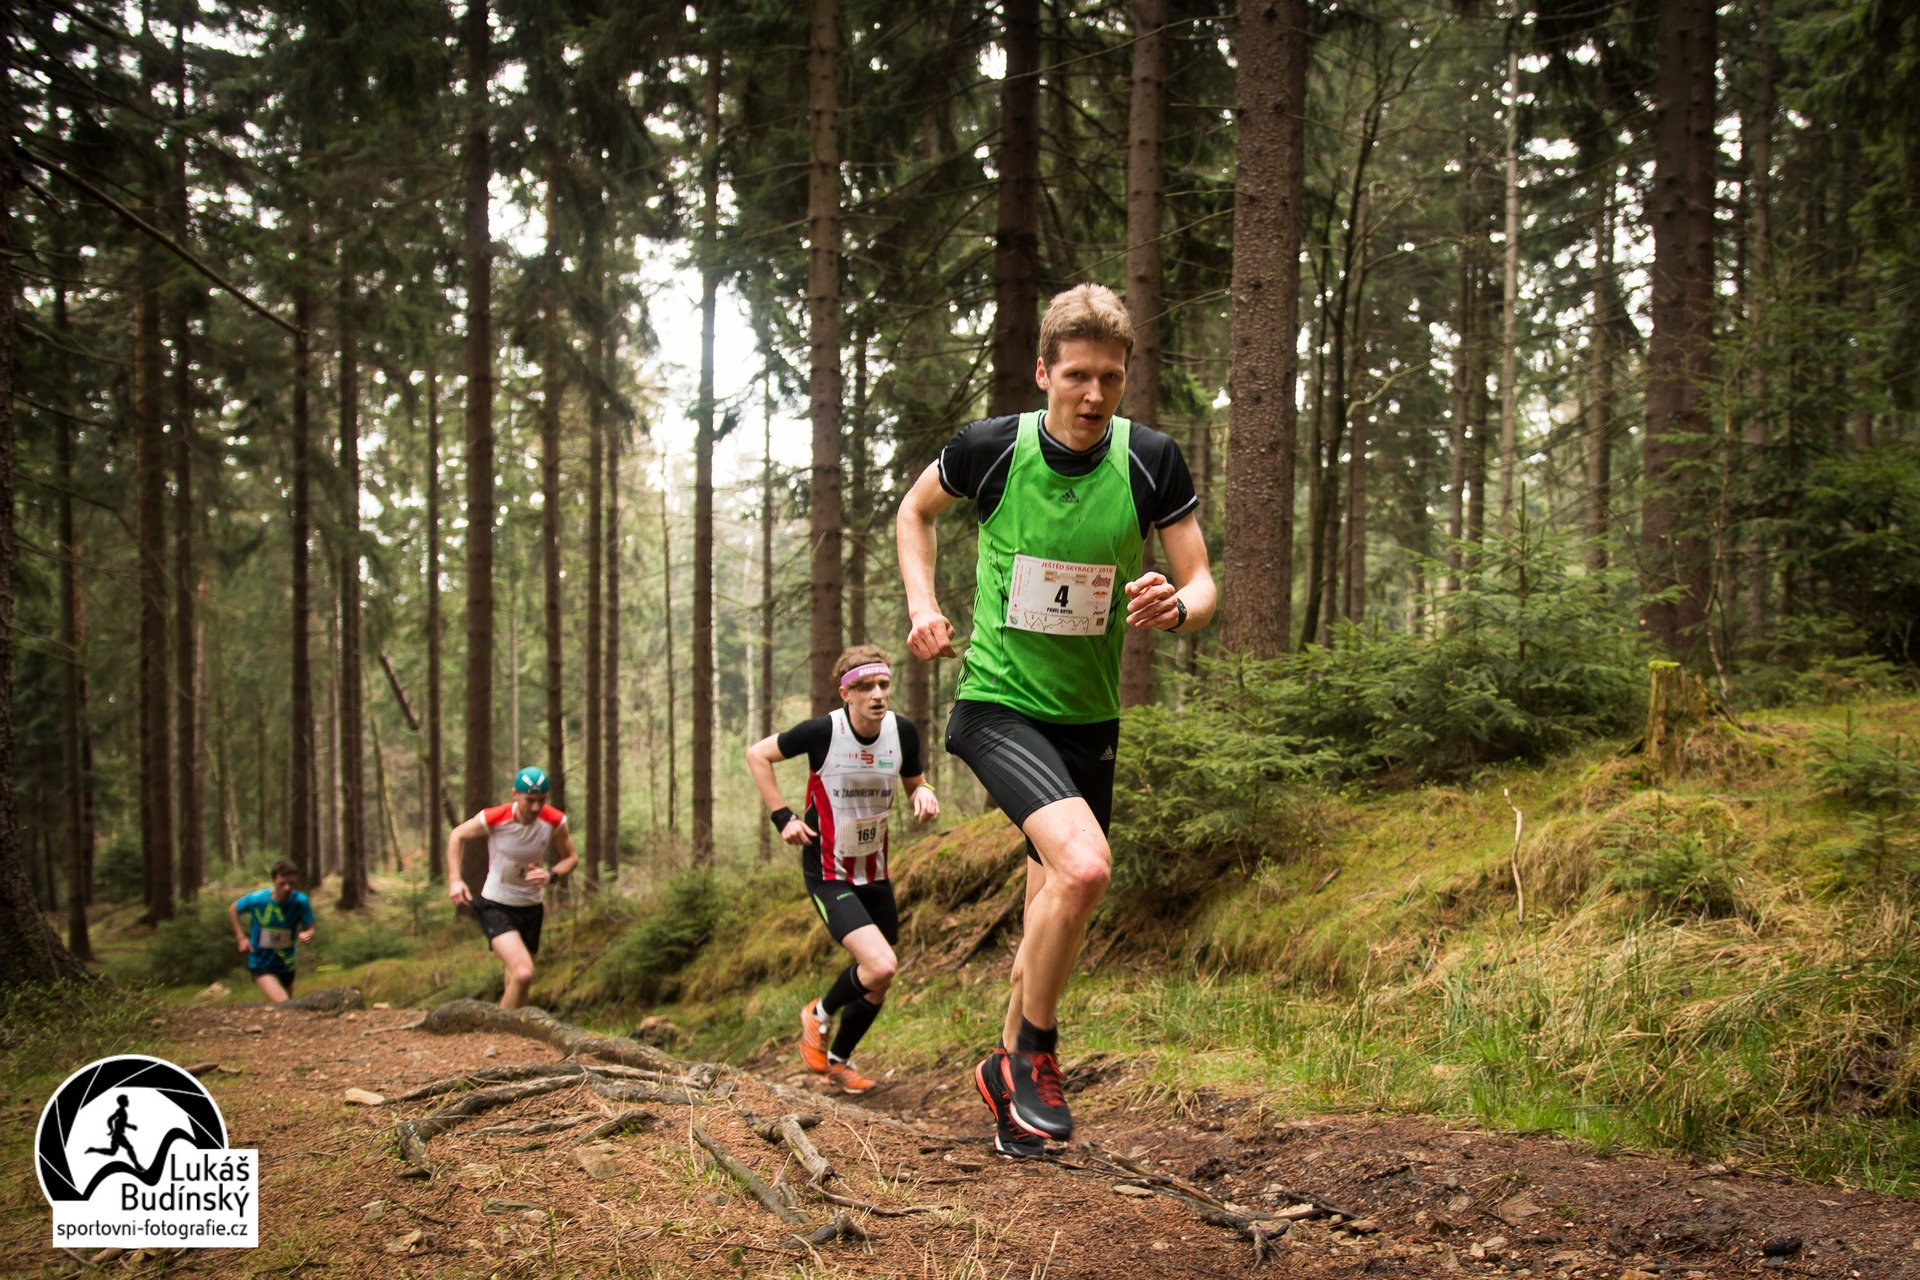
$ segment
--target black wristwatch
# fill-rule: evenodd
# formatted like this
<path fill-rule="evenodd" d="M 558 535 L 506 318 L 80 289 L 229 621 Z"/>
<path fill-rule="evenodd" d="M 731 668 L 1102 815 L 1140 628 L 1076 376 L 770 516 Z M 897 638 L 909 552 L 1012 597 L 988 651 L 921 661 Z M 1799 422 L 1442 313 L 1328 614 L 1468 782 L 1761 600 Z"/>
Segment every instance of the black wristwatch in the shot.
<path fill-rule="evenodd" d="M 1173 600 L 1178 616 L 1177 620 L 1173 627 L 1169 628 L 1170 631 L 1179 631 L 1184 625 L 1188 617 L 1188 609 L 1184 602 L 1176 595 Z"/>

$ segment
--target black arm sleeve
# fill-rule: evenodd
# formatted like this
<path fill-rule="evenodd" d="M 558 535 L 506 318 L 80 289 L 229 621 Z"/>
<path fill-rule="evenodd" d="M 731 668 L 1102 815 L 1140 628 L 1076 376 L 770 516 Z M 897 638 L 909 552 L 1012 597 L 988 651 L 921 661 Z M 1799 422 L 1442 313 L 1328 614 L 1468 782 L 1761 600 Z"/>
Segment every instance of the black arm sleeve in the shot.
<path fill-rule="evenodd" d="M 904 716 L 896 715 L 897 731 L 901 746 L 901 778 L 910 778 L 922 775 L 924 771 L 920 737 L 916 723 Z"/>
<path fill-rule="evenodd" d="M 978 421 L 961 430 L 941 450 L 937 460 L 939 480 L 944 490 L 952 496 L 980 500 L 984 486 L 990 475 L 1006 465 L 1017 433 L 1019 419 L 1016 415 Z"/>
<path fill-rule="evenodd" d="M 1146 479 L 1145 503 L 1139 508 L 1154 527 L 1164 528 L 1183 518 L 1198 506 L 1198 498 L 1191 474 L 1180 448 L 1170 435 L 1153 428 L 1137 429 L 1137 436 L 1132 445 L 1136 497 L 1141 497 L 1140 480 Z"/>
<path fill-rule="evenodd" d="M 832 726 L 830 717 L 822 716 L 807 720 L 776 736 L 776 744 L 783 758 L 789 759 L 804 755 L 808 758 L 810 769 L 817 771 L 823 763 L 831 744 Z"/>

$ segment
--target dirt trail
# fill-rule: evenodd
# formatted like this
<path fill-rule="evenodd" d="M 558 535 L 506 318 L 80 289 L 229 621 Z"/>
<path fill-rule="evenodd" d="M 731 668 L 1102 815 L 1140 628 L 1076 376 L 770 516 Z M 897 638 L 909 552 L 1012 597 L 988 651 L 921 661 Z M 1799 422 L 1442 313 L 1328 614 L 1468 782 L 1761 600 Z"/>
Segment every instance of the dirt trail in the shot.
<path fill-rule="evenodd" d="M 370 1107 L 344 1104 L 349 1087 L 397 1095 L 477 1068 L 561 1062 L 559 1052 L 517 1036 L 396 1029 L 418 1016 L 402 1009 L 340 1016 L 228 1008 L 182 1014 L 172 1055 L 180 1063 L 219 1062 L 205 1077 L 238 1146 L 258 1146 L 263 1160 L 260 1250 L 101 1260 L 103 1273 L 232 1276 L 830 1276 L 1072 1280 L 1370 1276 L 1455 1277 L 1463 1274 L 1629 1278 L 1770 1275 L 1920 1279 L 1920 1205 L 1651 1158 L 1599 1158 L 1559 1140 L 1504 1138 L 1413 1119 L 1334 1118 L 1287 1122 L 1224 1102 L 1189 1124 L 1150 1123 L 1102 1105 L 1097 1084 L 1079 1095 L 1082 1140 L 1052 1163 L 1002 1161 L 983 1142 L 985 1113 L 968 1090 L 919 1081 L 868 1097 L 874 1119 L 766 1078 L 733 1073 L 695 1106 L 642 1102 L 658 1122 L 605 1140 L 599 1176 L 583 1167 L 574 1147 L 591 1124 L 635 1106 L 573 1083 L 468 1120 L 430 1141 L 434 1177 L 419 1179 L 392 1151 L 384 1131 L 449 1099 Z M 747 1120 L 812 1109 L 823 1119 L 808 1135 L 833 1170 L 837 1193 L 884 1207 L 941 1206 L 906 1218 L 850 1213 L 869 1238 L 810 1246 L 711 1163 L 694 1138 L 694 1123 L 768 1184 L 784 1177 L 807 1224 L 825 1223 L 836 1210 L 808 1193 L 800 1163 L 754 1133 Z M 1292 1224 L 1258 1268 L 1253 1245 L 1153 1179 L 1115 1173 L 1114 1158 L 1255 1213 L 1287 1208 L 1301 1192 L 1363 1216 L 1358 1223 L 1324 1215 Z M 5 1230 L 6 1252 L 35 1271 L 47 1261 L 44 1214 Z M 586 1117 L 572 1127 L 538 1134 L 485 1134 L 487 1127 Z M 1769 1259 L 1763 1243 L 1799 1236 L 1799 1248 Z M 883 1115 L 889 1105 L 913 1118 L 923 1137 Z"/>

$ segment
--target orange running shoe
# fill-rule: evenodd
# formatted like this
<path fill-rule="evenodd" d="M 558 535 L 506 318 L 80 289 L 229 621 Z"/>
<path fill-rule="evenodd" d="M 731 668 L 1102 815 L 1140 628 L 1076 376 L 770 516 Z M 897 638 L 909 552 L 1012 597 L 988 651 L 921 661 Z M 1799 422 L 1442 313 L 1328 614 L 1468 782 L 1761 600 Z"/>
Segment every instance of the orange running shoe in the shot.
<path fill-rule="evenodd" d="M 829 1083 L 843 1092 L 852 1095 L 862 1094 L 876 1087 L 876 1081 L 863 1076 L 850 1063 L 830 1063 L 825 1074 Z"/>
<path fill-rule="evenodd" d="M 830 1027 L 830 1019 L 821 1014 L 817 1000 L 807 1003 L 800 1012 L 801 1030 L 800 1053 L 805 1065 L 812 1073 L 823 1074 L 828 1073 L 829 1066 L 827 1033 Z"/>

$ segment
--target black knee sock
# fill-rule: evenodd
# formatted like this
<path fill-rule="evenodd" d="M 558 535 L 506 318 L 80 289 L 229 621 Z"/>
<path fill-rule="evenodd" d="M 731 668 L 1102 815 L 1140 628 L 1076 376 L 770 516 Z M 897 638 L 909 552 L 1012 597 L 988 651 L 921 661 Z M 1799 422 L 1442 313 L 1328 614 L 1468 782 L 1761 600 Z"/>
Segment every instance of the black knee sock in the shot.
<path fill-rule="evenodd" d="M 830 1057 L 833 1061 L 844 1062 L 850 1060 L 859 1042 L 873 1024 L 880 1010 L 880 1005 L 869 995 L 846 1005 L 841 1013 L 839 1026 L 831 1044 Z"/>
<path fill-rule="evenodd" d="M 1058 1027 L 1044 1028 L 1035 1027 L 1023 1017 L 1018 1031 L 1015 1052 L 1026 1054 L 1035 1053 L 1053 1053 L 1057 1051 Z"/>
<path fill-rule="evenodd" d="M 822 1011 L 830 1018 L 839 1010 L 857 1001 L 868 992 L 859 980 L 856 963 L 850 965 L 838 976 L 821 1002 Z"/>

